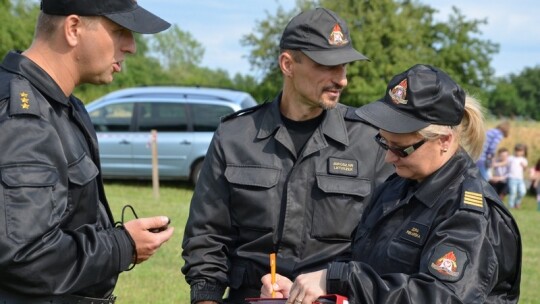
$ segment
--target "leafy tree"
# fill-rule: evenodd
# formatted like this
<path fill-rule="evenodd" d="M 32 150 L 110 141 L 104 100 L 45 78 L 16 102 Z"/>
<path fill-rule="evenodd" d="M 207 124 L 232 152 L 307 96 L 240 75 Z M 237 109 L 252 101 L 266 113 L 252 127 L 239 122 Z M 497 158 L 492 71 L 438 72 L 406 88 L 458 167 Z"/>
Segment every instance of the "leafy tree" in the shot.
<path fill-rule="evenodd" d="M 525 68 L 521 73 L 516 75 L 512 74 L 499 80 L 494 89 L 490 95 L 488 107 L 490 111 L 499 115 L 520 116 L 531 118 L 536 120 L 540 120 L 540 109 L 538 105 L 540 101 L 540 91 L 539 87 L 540 81 L 540 65 L 533 68 Z"/>
<path fill-rule="evenodd" d="M 342 99 L 343 103 L 357 106 L 377 99 L 383 96 L 386 90 L 386 85 L 393 75 L 417 63 L 423 63 L 437 66 L 449 73 L 455 80 L 474 93 L 481 92 L 489 82 L 494 73 L 489 64 L 492 55 L 498 51 L 498 45 L 479 38 L 479 27 L 487 21 L 479 20 L 467 20 L 455 7 L 448 22 L 435 22 L 434 17 L 435 10 L 427 5 L 407 0 L 380 0 L 376 1 L 364 0 L 348 0 L 344 1 L 321 0 L 317 1 L 297 1 L 295 12 L 286 12 L 280 7 L 274 16 L 267 14 L 267 20 L 260 21 L 253 33 L 244 37 L 245 45 L 252 48 L 249 59 L 253 67 L 264 75 L 258 91 L 263 95 L 278 91 L 281 81 L 275 80 L 281 76 L 277 66 L 278 46 L 280 36 L 288 20 L 303 8 L 318 6 L 326 7 L 334 11 L 347 21 L 354 47 L 371 59 L 371 62 L 356 62 L 349 65 L 348 70 L 349 85 Z"/>
<path fill-rule="evenodd" d="M 199 66 L 202 60 L 205 51 L 203 46 L 199 42 L 195 40 L 189 32 L 182 31 L 177 25 L 173 25 L 170 29 L 152 36 L 150 39 L 150 43 L 155 53 L 157 53 L 159 59 L 163 67 L 167 69 L 188 68 Z"/>
<path fill-rule="evenodd" d="M 30 46 L 33 36 L 35 23 L 40 9 L 36 3 L 28 3 L 28 1 L 22 0 L 0 0 L 0 20 L 2 20 L 0 34 L 0 56 L 3 57 L 9 50 L 23 50 Z"/>
<path fill-rule="evenodd" d="M 280 68 L 279 70 L 277 59 L 280 53 L 279 44 L 281 36 L 283 30 L 291 18 L 300 12 L 299 9 L 288 12 L 279 4 L 275 16 L 266 11 L 266 19 L 258 22 L 252 33 L 243 37 L 240 44 L 253 48 L 248 58 L 253 70 L 258 71 L 262 79 L 258 87 L 252 94 L 256 100 L 261 101 L 271 100 L 280 90 L 282 86 L 282 78 Z M 296 1 L 297 7 L 309 8 L 315 5 L 307 1 Z"/>

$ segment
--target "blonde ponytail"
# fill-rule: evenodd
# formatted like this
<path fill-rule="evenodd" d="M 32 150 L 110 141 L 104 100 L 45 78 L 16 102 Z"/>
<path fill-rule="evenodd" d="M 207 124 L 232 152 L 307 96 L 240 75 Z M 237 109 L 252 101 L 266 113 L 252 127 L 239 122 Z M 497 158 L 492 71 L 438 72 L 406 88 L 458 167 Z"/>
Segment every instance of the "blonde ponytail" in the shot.
<path fill-rule="evenodd" d="M 456 131 L 459 135 L 461 147 L 475 160 L 479 157 L 482 151 L 485 138 L 485 130 L 483 109 L 478 100 L 471 96 L 466 96 L 464 112 L 464 116 Z"/>
<path fill-rule="evenodd" d="M 462 148 L 475 160 L 479 157 L 482 151 L 485 138 L 485 127 L 483 121 L 483 110 L 478 100 L 471 96 L 466 95 L 464 110 L 464 115 L 459 125 L 453 127 L 440 125 L 431 125 L 417 132 L 425 138 L 432 139 L 453 133 Z"/>

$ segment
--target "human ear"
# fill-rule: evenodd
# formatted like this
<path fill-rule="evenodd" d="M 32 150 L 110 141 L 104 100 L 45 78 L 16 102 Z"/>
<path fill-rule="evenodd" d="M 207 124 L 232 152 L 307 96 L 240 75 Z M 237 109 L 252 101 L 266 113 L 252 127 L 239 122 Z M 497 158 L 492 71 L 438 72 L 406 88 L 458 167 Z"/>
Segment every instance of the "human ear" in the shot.
<path fill-rule="evenodd" d="M 279 57 L 278 59 L 279 61 L 279 65 L 284 76 L 287 77 L 291 77 L 293 74 L 293 69 L 294 61 L 291 54 L 288 52 L 282 52 Z"/>
<path fill-rule="evenodd" d="M 64 36 L 68 44 L 73 47 L 77 45 L 79 41 L 79 37 L 81 29 L 82 21 L 79 15 L 69 15 L 64 19 L 63 28 Z"/>

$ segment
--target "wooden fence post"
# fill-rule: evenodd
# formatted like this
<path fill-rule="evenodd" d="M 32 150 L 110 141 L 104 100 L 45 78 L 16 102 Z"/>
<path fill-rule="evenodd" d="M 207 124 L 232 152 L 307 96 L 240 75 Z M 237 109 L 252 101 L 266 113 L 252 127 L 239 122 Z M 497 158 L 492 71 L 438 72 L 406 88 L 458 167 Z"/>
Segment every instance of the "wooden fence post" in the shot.
<path fill-rule="evenodd" d="M 151 131 L 151 140 L 152 162 L 152 179 L 153 193 L 154 199 L 158 200 L 160 196 L 159 193 L 159 179 L 158 160 L 157 139 L 157 130 L 153 129 Z"/>

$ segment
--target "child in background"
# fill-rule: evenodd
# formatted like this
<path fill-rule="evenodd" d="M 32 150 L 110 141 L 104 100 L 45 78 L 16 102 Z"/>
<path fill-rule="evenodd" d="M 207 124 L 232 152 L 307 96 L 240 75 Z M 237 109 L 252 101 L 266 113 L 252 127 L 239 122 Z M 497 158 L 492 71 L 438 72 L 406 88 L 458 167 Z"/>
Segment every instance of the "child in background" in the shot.
<path fill-rule="evenodd" d="M 536 198 L 537 204 L 537 210 L 540 211 L 540 160 L 539 158 L 535 166 L 530 169 L 530 173 L 529 176 L 531 180 L 533 189 L 535 189 Z"/>
<path fill-rule="evenodd" d="M 509 152 L 507 148 L 501 148 L 497 150 L 497 155 L 494 159 L 492 165 L 492 173 L 489 175 L 491 176 L 489 182 L 493 187 L 496 191 L 502 201 L 508 192 L 508 171 L 509 173 L 508 162 Z"/>
<path fill-rule="evenodd" d="M 514 154 L 508 157 L 508 189 L 509 193 L 508 198 L 508 202 L 509 208 L 520 208 L 522 199 L 526 193 L 526 187 L 524 177 L 524 172 L 528 165 L 528 162 L 526 158 L 527 154 L 526 147 L 527 146 L 517 143 L 514 148 Z"/>

